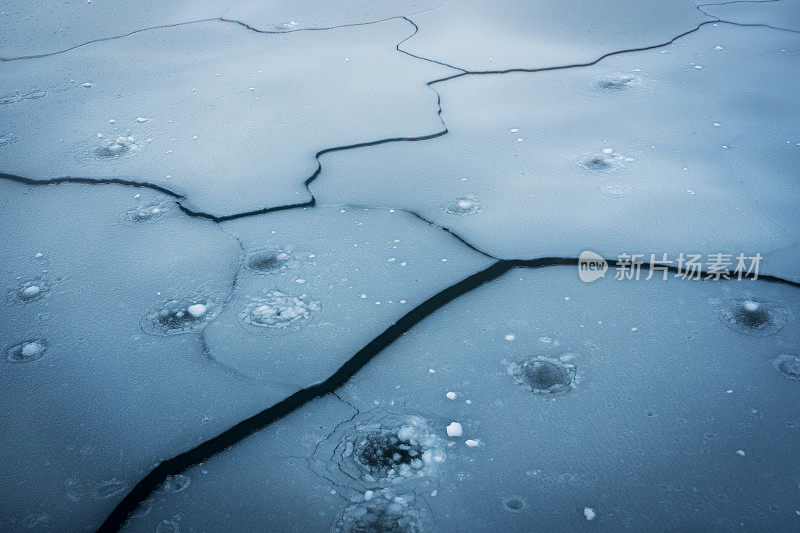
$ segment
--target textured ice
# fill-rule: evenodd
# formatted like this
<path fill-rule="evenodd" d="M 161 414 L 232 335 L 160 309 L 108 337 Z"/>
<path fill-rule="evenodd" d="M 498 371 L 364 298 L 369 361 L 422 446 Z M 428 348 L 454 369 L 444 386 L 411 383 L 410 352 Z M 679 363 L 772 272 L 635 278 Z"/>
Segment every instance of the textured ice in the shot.
<path fill-rule="evenodd" d="M 800 4 L 793 0 L 764 0 L 759 1 L 729 2 L 721 2 L 716 5 L 712 3 L 700 6 L 703 10 L 710 15 L 724 20 L 742 24 L 760 24 L 800 31 Z"/>
<path fill-rule="evenodd" d="M 791 379 L 800 381 L 800 356 L 785 354 L 777 358 L 774 363 L 775 368 L 780 372 Z"/>
<path fill-rule="evenodd" d="M 477 0 L 448 0 L 438 9 L 421 13 L 411 17 L 420 27 L 419 35 L 402 46 L 407 51 L 469 70 L 490 71 L 517 68 L 537 68 L 594 61 L 604 54 L 618 50 L 653 45 L 664 42 L 708 19 L 698 12 L 692 0 L 601 0 L 590 2 L 562 2 L 556 7 L 549 3 L 517 0 L 500 3 Z"/>
<path fill-rule="evenodd" d="M 59 55 L 29 61 L 3 62 L 0 95 L 32 94 L 34 90 L 47 93 L 35 101 L 19 99 L 2 106 L 2 129 L 17 136 L 0 150 L 0 170 L 36 179 L 69 175 L 98 178 L 117 177 L 155 183 L 185 195 L 193 209 L 224 215 L 311 200 L 302 183 L 318 168 L 313 155 L 326 148 L 404 136 L 427 135 L 443 129 L 436 113 L 436 95 L 423 83 L 451 70 L 398 53 L 394 45 L 414 32 L 411 23 L 395 18 L 378 24 L 282 35 L 262 35 L 234 23 L 215 21 L 160 29 L 88 45 Z M 92 80 L 89 88 L 81 87 L 85 80 Z"/>
<path fill-rule="evenodd" d="M 794 248 L 800 228 L 797 218 L 784 215 L 798 209 L 800 160 L 796 125 L 800 88 L 793 78 L 800 37 L 790 32 L 709 24 L 665 48 L 613 56 L 592 67 L 533 73 L 462 77 L 433 85 L 441 93 L 443 114 L 449 134 L 420 143 L 394 143 L 322 156 L 324 171 L 311 187 L 319 201 L 403 206 L 452 229 L 476 247 L 502 258 L 576 256 L 588 248 L 612 259 L 622 252 L 675 254 L 697 250 L 764 255 L 761 271 L 798 279 L 799 256 Z M 482 200 L 481 216 L 453 217 L 440 209 L 454 198 L 470 194 Z M 628 73 L 643 79 L 635 90 L 597 91 L 598 81 Z M 702 71 L 692 68 L 693 63 L 706 66 Z M 725 53 L 713 50 L 721 42 Z"/>
<path fill-rule="evenodd" d="M 215 360 L 251 378 L 302 387 L 327 378 L 344 362 L 392 323 L 441 289 L 490 264 L 490 260 L 467 248 L 451 235 L 406 213 L 391 209 L 340 208 L 319 206 L 313 209 L 285 211 L 224 223 L 223 227 L 237 236 L 244 249 L 244 264 L 248 265 L 254 254 L 251 250 L 271 250 L 266 255 L 288 253 L 291 258 L 290 267 L 271 269 L 240 268 L 234 293 L 218 316 L 204 331 L 208 353 Z"/>
<path fill-rule="evenodd" d="M 7 360 L 13 363 L 25 363 L 37 360 L 43 356 L 47 350 L 48 345 L 46 339 L 33 339 L 17 344 L 7 349 Z"/>
<path fill-rule="evenodd" d="M 576 387 L 576 370 L 575 365 L 566 362 L 572 358 L 562 356 L 558 358 L 552 358 L 544 356 L 537 356 L 509 365 L 508 371 L 520 385 L 535 394 L 556 394 L 568 391 Z"/>

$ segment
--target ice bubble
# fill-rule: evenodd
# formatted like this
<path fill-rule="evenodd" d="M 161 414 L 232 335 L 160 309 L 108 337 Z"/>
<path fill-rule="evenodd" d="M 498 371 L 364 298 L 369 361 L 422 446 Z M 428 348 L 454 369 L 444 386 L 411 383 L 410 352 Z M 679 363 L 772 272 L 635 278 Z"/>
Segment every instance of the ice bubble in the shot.
<path fill-rule="evenodd" d="M 507 510 L 513 512 L 519 512 L 523 510 L 527 507 L 527 502 L 523 498 L 516 496 L 512 496 L 504 499 L 504 505 Z"/>
<path fill-rule="evenodd" d="M 41 359 L 48 349 L 48 344 L 46 339 L 39 339 L 29 340 L 13 346 L 7 350 L 7 360 L 14 363 L 26 363 Z"/>
<path fill-rule="evenodd" d="M 92 153 L 97 157 L 103 159 L 113 159 L 128 155 L 134 154 L 140 150 L 140 146 L 134 137 L 126 136 L 120 136 L 113 139 L 108 139 L 102 142 L 100 146 L 96 147 Z"/>
<path fill-rule="evenodd" d="M 143 203 L 127 211 L 125 215 L 125 219 L 130 222 L 138 223 L 159 220 L 168 210 L 167 205 L 163 202 L 149 202 L 147 203 Z"/>
<path fill-rule="evenodd" d="M 245 258 L 245 265 L 249 270 L 259 273 L 273 273 L 282 272 L 288 269 L 296 267 L 298 263 L 291 251 L 278 249 L 262 248 L 247 252 Z"/>
<path fill-rule="evenodd" d="M 175 493 L 181 492 L 187 489 L 191 483 L 191 478 L 188 476 L 180 474 L 176 474 L 167 477 L 162 486 L 166 492 Z"/>
<path fill-rule="evenodd" d="M 414 506 L 415 499 L 413 495 L 405 494 L 399 495 L 388 489 L 383 489 L 373 493 L 372 497 L 361 502 L 357 502 L 346 507 L 333 528 L 334 532 L 351 533 L 383 532 L 400 533 L 416 533 L 427 529 L 422 511 Z"/>
<path fill-rule="evenodd" d="M 476 197 L 469 195 L 465 196 L 465 197 L 454 199 L 443 208 L 446 213 L 464 216 L 475 214 L 480 212 L 482 208 L 480 201 Z"/>
<path fill-rule="evenodd" d="M 26 302 L 37 300 L 44 298 L 51 289 L 51 281 L 44 278 L 37 278 L 23 283 L 12 292 L 19 300 Z"/>
<path fill-rule="evenodd" d="M 241 320 L 247 325 L 258 327 L 283 327 L 291 325 L 298 325 L 310 319 L 311 312 L 319 310 L 318 303 L 308 300 L 307 295 L 303 294 L 299 297 L 290 296 L 278 291 L 273 291 L 264 298 L 257 299 L 247 307 L 241 316 Z"/>
<path fill-rule="evenodd" d="M 162 307 L 146 315 L 141 322 L 142 329 L 147 333 L 158 335 L 172 335 L 185 333 L 202 328 L 215 317 L 215 313 L 209 312 L 214 310 L 211 300 L 205 298 L 189 298 L 180 300 L 170 300 L 164 303 Z"/>
<path fill-rule="evenodd" d="M 93 498 L 98 499 L 105 499 L 113 497 L 122 493 L 127 490 L 127 485 L 123 482 L 115 478 L 110 480 L 109 480 L 102 483 L 95 488 L 92 494 Z"/>
<path fill-rule="evenodd" d="M 178 523 L 172 520 L 163 520 L 156 526 L 156 533 L 179 533 L 180 529 Z"/>
<path fill-rule="evenodd" d="M 777 358 L 774 362 L 774 367 L 785 376 L 791 379 L 800 381 L 800 356 L 785 354 Z"/>
<path fill-rule="evenodd" d="M 621 73 L 619 74 L 605 76 L 596 83 L 596 89 L 603 91 L 608 91 L 615 92 L 625 90 L 640 85 L 642 81 L 640 77 L 634 75 Z"/>
<path fill-rule="evenodd" d="M 777 333 L 787 322 L 789 313 L 785 308 L 778 304 L 766 302 L 760 302 L 749 299 L 742 300 L 729 300 L 724 302 L 718 307 L 717 312 L 720 319 L 725 325 L 738 332 L 751 335 L 771 335 Z"/>
<path fill-rule="evenodd" d="M 574 365 L 565 363 L 558 359 L 553 359 L 543 356 L 538 356 L 510 365 L 508 371 L 516 381 L 535 394 L 558 394 L 574 389 L 576 385 L 576 369 Z"/>
<path fill-rule="evenodd" d="M 447 435 L 450 437 L 458 437 L 462 436 L 463 432 L 462 425 L 458 422 L 451 422 L 446 428 Z"/>

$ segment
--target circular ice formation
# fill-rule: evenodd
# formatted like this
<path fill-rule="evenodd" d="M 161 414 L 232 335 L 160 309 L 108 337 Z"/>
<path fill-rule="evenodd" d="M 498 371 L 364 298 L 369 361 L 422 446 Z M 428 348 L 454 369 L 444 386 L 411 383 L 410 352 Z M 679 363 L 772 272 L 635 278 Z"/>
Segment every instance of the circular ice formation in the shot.
<path fill-rule="evenodd" d="M 558 359 L 554 359 L 543 356 L 537 356 L 511 365 L 508 370 L 517 382 L 535 394 L 557 394 L 572 390 L 576 385 L 576 369 L 574 365 L 562 361 Z"/>
<path fill-rule="evenodd" d="M 241 317 L 242 321 L 247 325 L 262 328 L 286 327 L 292 325 L 298 325 L 309 319 L 312 311 L 320 310 L 317 302 L 309 301 L 306 294 L 296 297 L 287 295 L 278 291 L 273 291 L 264 298 L 255 300 L 251 305 L 247 307 Z"/>
<path fill-rule="evenodd" d="M 127 222 L 139 223 L 159 220 L 168 209 L 164 202 L 150 202 L 141 204 L 136 207 L 126 211 L 125 218 Z"/>
<path fill-rule="evenodd" d="M 475 214 L 480 212 L 482 208 L 480 201 L 475 197 L 471 195 L 464 196 L 465 197 L 454 199 L 443 208 L 446 213 L 464 216 Z"/>
<path fill-rule="evenodd" d="M 629 195 L 632 189 L 630 186 L 622 184 L 616 183 L 606 184 L 600 187 L 600 192 L 607 196 L 616 198 L 620 197 L 624 197 Z"/>
<path fill-rule="evenodd" d="M 622 91 L 640 85 L 642 80 L 637 75 L 619 73 L 621 74 L 609 75 L 605 76 L 596 83 L 596 89 L 603 91 L 608 91 L 613 92 Z"/>
<path fill-rule="evenodd" d="M 27 281 L 20 285 L 14 293 L 19 300 L 26 302 L 34 301 L 44 298 L 51 288 L 51 284 L 50 280 L 43 278 L 39 278 Z"/>
<path fill-rule="evenodd" d="M 115 478 L 110 480 L 109 480 L 102 483 L 95 488 L 92 494 L 94 499 L 105 499 L 110 498 L 123 492 L 127 489 L 127 485 L 123 482 Z"/>
<path fill-rule="evenodd" d="M 7 350 L 7 360 L 14 363 L 28 363 L 42 358 L 48 349 L 48 342 L 44 339 L 40 338 L 26 341 L 11 347 Z"/>
<path fill-rule="evenodd" d="M 177 493 L 184 491 L 191 485 L 191 478 L 188 476 L 180 474 L 176 474 L 167 477 L 162 486 L 166 492 Z"/>
<path fill-rule="evenodd" d="M 156 526 L 156 533 L 178 533 L 180 530 L 179 525 L 176 521 L 172 520 L 163 520 Z"/>
<path fill-rule="evenodd" d="M 134 154 L 140 150 L 140 146 L 134 137 L 128 136 L 120 136 L 115 138 L 102 141 L 100 145 L 93 150 L 93 154 L 97 157 L 103 159 L 115 159 L 124 156 Z"/>
<path fill-rule="evenodd" d="M 787 377 L 794 380 L 800 381 L 800 356 L 787 354 L 783 354 L 774 361 L 774 367 L 780 372 Z"/>
<path fill-rule="evenodd" d="M 294 258 L 291 251 L 278 249 L 265 248 L 248 251 L 245 257 L 245 267 L 254 272 L 259 273 L 273 273 L 282 272 L 288 269 L 296 266 L 298 262 Z"/>
<path fill-rule="evenodd" d="M 216 310 L 211 301 L 206 298 L 199 297 L 180 300 L 172 300 L 165 302 L 161 308 L 145 315 L 141 322 L 142 329 L 147 333 L 155 335 L 172 335 L 185 333 L 202 328 L 216 316 Z"/>
<path fill-rule="evenodd" d="M 769 302 L 760 302 L 749 299 L 741 300 L 727 300 L 718 309 L 718 316 L 725 325 L 738 332 L 750 335 L 759 335 L 763 336 L 775 334 L 784 327 L 788 319 L 788 311 L 781 305 Z"/>
<path fill-rule="evenodd" d="M 360 415 L 353 420 L 339 426 L 336 431 L 318 446 L 311 463 L 313 470 L 332 482 L 341 491 L 351 491 L 350 497 L 362 495 L 365 491 L 401 485 L 407 490 L 421 482 L 426 486 L 446 458 L 445 448 L 455 445 L 437 434 L 433 425 L 424 418 L 414 415 L 396 415 L 380 411 L 364 416 Z"/>
<path fill-rule="evenodd" d="M 513 512 L 520 512 L 527 507 L 527 502 L 522 498 L 518 496 L 512 496 L 504 499 L 504 505 L 507 510 Z"/>
<path fill-rule="evenodd" d="M 346 507 L 332 531 L 344 533 L 384 532 L 399 533 L 416 533 L 424 529 L 425 520 L 421 511 L 413 505 L 415 499 L 413 495 L 405 494 L 398 495 L 388 488 L 373 492 L 369 492 L 369 498 Z"/>

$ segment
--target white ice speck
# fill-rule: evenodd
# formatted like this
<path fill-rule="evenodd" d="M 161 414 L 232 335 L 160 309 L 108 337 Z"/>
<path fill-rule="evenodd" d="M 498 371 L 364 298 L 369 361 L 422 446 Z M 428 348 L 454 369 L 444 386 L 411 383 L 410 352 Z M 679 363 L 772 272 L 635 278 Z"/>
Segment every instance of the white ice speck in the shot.
<path fill-rule="evenodd" d="M 23 345 L 21 349 L 22 356 L 26 358 L 32 358 L 40 354 L 45 350 L 45 346 L 39 342 L 34 341 L 32 342 L 28 342 Z"/>
<path fill-rule="evenodd" d="M 87 83 L 83 83 L 82 86 L 83 87 L 87 88 L 92 87 L 92 84 L 88 82 Z"/>
<path fill-rule="evenodd" d="M 479 440 L 469 439 L 465 441 L 465 444 L 469 447 L 477 447 L 479 444 Z"/>
<path fill-rule="evenodd" d="M 451 422 L 446 428 L 447 435 L 450 437 L 460 437 L 463 433 L 463 429 L 461 424 L 457 422 Z"/>
<path fill-rule="evenodd" d="M 144 123 L 148 121 L 150 119 L 148 118 L 142 117 L 138 117 L 136 120 L 137 123 Z"/>
<path fill-rule="evenodd" d="M 446 397 L 451 400 L 455 400 L 456 396 L 456 393 L 451 391 L 446 393 Z"/>
<path fill-rule="evenodd" d="M 716 45 L 714 49 L 718 51 L 723 50 L 723 47 L 719 45 Z"/>
<path fill-rule="evenodd" d="M 749 311 L 755 311 L 759 309 L 760 304 L 757 302 L 750 300 L 746 300 L 743 302 L 743 306 Z"/>
<path fill-rule="evenodd" d="M 503 337 L 508 341 L 512 341 L 515 340 L 516 336 L 513 334 L 507 334 Z"/>
<path fill-rule="evenodd" d="M 746 455 L 744 451 L 740 449 L 735 452 L 735 453 L 740 456 L 744 456 Z"/>
<path fill-rule="evenodd" d="M 698 70 L 703 69 L 703 66 L 701 65 L 695 65 L 694 68 Z"/>
<path fill-rule="evenodd" d="M 364 494 L 364 499 L 365 501 L 369 501 L 373 497 L 374 493 L 372 490 L 366 490 Z"/>
<path fill-rule="evenodd" d="M 190 305 L 187 309 L 188 313 L 194 318 L 198 318 L 204 315 L 207 311 L 207 306 L 203 304 L 199 304 Z"/>
<path fill-rule="evenodd" d="M 588 521 L 591 521 L 595 519 L 596 515 L 596 513 L 594 509 L 589 507 L 585 507 L 583 511 L 583 513 L 585 517 Z"/>
<path fill-rule="evenodd" d="M 40 287 L 35 285 L 32 285 L 27 287 L 22 291 L 24 296 L 28 297 L 32 297 L 37 295 L 41 292 L 41 288 Z"/>

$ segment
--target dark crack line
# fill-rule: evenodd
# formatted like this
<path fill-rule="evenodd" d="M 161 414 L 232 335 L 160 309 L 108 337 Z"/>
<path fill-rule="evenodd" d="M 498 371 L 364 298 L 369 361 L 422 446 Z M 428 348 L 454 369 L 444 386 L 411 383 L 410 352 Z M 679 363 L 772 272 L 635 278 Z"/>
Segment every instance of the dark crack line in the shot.
<path fill-rule="evenodd" d="M 184 196 L 166 188 L 152 183 L 118 178 L 92 178 L 70 177 L 62 177 L 47 179 L 31 179 L 16 175 L 4 173 L 0 173 L 0 179 L 11 181 L 27 185 L 38 186 L 63 184 L 64 183 L 69 183 L 95 185 L 102 184 L 114 184 L 128 187 L 145 188 L 153 190 L 176 199 L 183 199 Z"/>
<path fill-rule="evenodd" d="M 327 379 L 317 384 L 299 390 L 283 400 L 260 412 L 236 424 L 225 431 L 193 448 L 161 462 L 142 479 L 134 487 L 118 504 L 97 531 L 102 532 L 118 531 L 141 502 L 147 499 L 168 477 L 182 472 L 226 450 L 256 432 L 289 415 L 313 400 L 328 394 L 333 394 L 387 347 L 423 320 L 459 297 L 475 290 L 516 268 L 537 269 L 558 266 L 578 266 L 578 258 L 549 257 L 530 260 L 500 260 L 488 267 L 448 287 L 421 303 L 399 319 L 357 352 Z M 773 276 L 758 276 L 761 281 L 784 284 L 800 289 L 800 283 Z M 669 272 L 679 273 L 679 268 L 670 265 L 665 267 Z M 620 267 L 620 263 L 615 260 L 607 260 L 609 266 Z M 650 264 L 641 264 L 641 270 L 650 270 Z M 708 271 L 700 271 L 703 277 L 708 275 Z M 719 280 L 704 280 L 714 282 Z"/>
<path fill-rule="evenodd" d="M 756 4 L 765 3 L 771 3 L 780 1 L 784 0 L 733 0 L 722 2 L 697 4 L 696 9 L 701 13 L 706 16 L 714 18 L 719 20 L 718 18 L 706 12 L 703 8 L 710 6 L 717 6 L 733 4 L 742 3 L 752 3 Z"/>
<path fill-rule="evenodd" d="M 43 58 L 63 54 L 81 47 L 96 43 L 124 38 L 140 33 L 154 30 L 170 28 L 218 20 L 223 20 L 217 17 L 210 18 L 149 27 L 136 30 L 115 36 L 104 37 L 95 39 L 78 44 L 65 49 L 53 52 L 6 58 L 0 57 L 0 61 L 9 62 L 14 61 Z"/>

